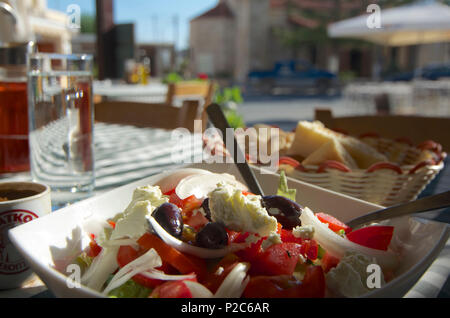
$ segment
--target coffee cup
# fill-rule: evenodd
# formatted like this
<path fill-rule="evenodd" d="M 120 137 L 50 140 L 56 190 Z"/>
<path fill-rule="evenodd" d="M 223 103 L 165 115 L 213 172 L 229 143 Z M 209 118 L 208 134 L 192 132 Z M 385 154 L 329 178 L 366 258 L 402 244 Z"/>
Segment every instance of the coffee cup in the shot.
<path fill-rule="evenodd" d="M 51 212 L 51 207 L 50 188 L 46 185 L 33 182 L 0 182 L 0 289 L 7 289 L 18 288 L 30 278 L 33 273 L 22 256 L 13 245 L 8 237 L 8 230 L 14 227 L 34 220 Z"/>

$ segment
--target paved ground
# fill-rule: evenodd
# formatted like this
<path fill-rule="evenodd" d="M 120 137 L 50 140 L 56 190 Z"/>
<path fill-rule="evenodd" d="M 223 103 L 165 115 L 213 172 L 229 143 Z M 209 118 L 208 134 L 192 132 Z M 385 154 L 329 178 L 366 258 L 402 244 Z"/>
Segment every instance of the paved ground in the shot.
<path fill-rule="evenodd" d="M 290 130 L 295 127 L 296 123 L 300 120 L 312 120 L 314 117 L 314 110 L 317 108 L 328 108 L 332 110 L 334 115 L 341 116 L 351 114 L 360 114 L 372 111 L 366 107 L 357 108 L 347 103 L 344 98 L 339 96 L 335 97 L 312 97 L 294 96 L 291 95 L 287 96 L 244 96 L 244 103 L 239 108 L 239 112 L 243 117 L 248 126 L 258 123 L 262 123 L 275 124 L 286 130 Z"/>

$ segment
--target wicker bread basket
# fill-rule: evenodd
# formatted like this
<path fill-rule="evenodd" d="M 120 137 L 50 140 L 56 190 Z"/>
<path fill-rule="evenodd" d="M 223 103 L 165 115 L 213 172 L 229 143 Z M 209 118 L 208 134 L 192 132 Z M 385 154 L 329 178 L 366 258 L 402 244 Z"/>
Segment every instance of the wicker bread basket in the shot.
<path fill-rule="evenodd" d="M 388 158 L 390 162 L 378 162 L 366 169 L 351 169 L 339 162 L 328 160 L 319 165 L 302 165 L 299 161 L 280 152 L 280 157 L 277 170 L 284 170 L 288 177 L 306 182 L 366 201 L 385 206 L 390 206 L 414 200 L 443 168 L 446 155 L 440 144 L 432 141 L 427 141 L 415 146 L 405 138 L 394 140 L 379 137 L 375 134 L 365 134 L 358 138 L 373 147 Z M 231 156 L 219 136 L 204 138 L 204 144 L 214 145 L 215 153 L 225 157 Z M 263 167 L 256 158 L 251 158 L 247 153 L 247 159 L 250 164 Z M 286 144 L 288 148 L 293 138 L 292 134 L 288 136 L 291 140 Z"/>
<path fill-rule="evenodd" d="M 284 170 L 289 177 L 303 181 L 363 200 L 386 206 L 396 205 L 415 199 L 428 184 L 444 167 L 444 159 L 446 155 L 439 144 L 431 141 L 427 141 L 417 146 L 413 146 L 409 143 L 404 141 L 386 139 L 375 136 L 367 135 L 359 138 L 388 156 L 391 161 L 377 163 L 366 169 L 351 169 L 335 161 L 327 161 L 318 166 L 303 165 L 291 157 L 281 157 L 279 163 L 279 170 Z"/>

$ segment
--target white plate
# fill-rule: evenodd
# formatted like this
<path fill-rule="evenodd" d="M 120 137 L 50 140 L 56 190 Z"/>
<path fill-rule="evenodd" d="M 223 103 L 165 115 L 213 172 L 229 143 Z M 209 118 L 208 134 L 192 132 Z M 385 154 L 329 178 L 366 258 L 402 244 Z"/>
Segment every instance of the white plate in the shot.
<path fill-rule="evenodd" d="M 173 172 L 169 171 L 161 174 L 143 179 L 67 207 L 48 215 L 10 230 L 10 239 L 24 257 L 31 267 L 45 283 L 56 297 L 98 297 L 100 294 L 86 287 L 76 288 L 69 288 L 67 284 L 66 267 L 80 251 L 88 245 L 89 237 L 82 229 L 82 225 L 93 218 L 100 220 L 106 220 L 124 209 L 130 201 L 133 190 L 138 186 L 157 183 L 160 179 Z M 418 280 L 437 256 L 445 244 L 449 236 L 449 230 L 446 224 L 428 221 L 416 218 L 403 218 L 390 221 L 395 227 L 393 246 L 403 246 L 403 257 L 395 279 L 387 284 L 382 288 L 375 290 L 367 295 L 375 297 L 402 297 Z M 312 209 L 316 212 L 323 211 L 335 216 L 343 221 L 347 221 L 355 217 L 380 208 L 379 206 L 336 193 L 319 187 L 290 179 L 289 187 L 297 189 L 297 202 Z M 265 194 L 275 194 L 280 176 L 273 174 L 261 174 L 259 170 L 255 167 L 255 173 L 260 182 Z M 199 164 L 189 166 L 221 173 L 226 172 L 234 175 L 241 181 L 240 175 L 233 164 Z"/>

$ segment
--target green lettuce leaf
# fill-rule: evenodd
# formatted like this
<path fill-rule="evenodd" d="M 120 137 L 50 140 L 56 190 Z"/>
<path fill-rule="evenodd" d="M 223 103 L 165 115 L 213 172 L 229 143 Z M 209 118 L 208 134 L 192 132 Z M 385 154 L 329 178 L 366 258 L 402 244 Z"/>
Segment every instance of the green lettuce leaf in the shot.
<path fill-rule="evenodd" d="M 284 171 L 281 171 L 280 173 L 280 177 L 279 186 L 277 190 L 277 195 L 286 197 L 287 198 L 293 201 L 297 200 L 296 199 L 296 189 L 289 189 L 287 183 L 287 179 Z"/>
<path fill-rule="evenodd" d="M 150 294 L 152 290 L 143 286 L 138 284 L 132 280 L 130 280 L 117 288 L 112 290 L 108 293 L 108 297 L 113 298 L 147 298 Z"/>

